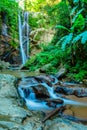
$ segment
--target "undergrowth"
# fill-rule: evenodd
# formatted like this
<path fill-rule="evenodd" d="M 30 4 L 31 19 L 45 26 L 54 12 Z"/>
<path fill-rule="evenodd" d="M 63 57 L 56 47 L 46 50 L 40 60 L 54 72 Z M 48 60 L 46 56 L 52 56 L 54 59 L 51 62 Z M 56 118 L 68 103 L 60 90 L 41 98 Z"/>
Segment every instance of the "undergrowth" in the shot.
<path fill-rule="evenodd" d="M 35 71 L 35 70 L 40 68 L 44 66 L 44 65 L 51 64 L 49 65 L 48 66 L 46 72 L 49 73 L 56 73 L 58 71 L 58 67 L 60 64 L 60 63 L 64 62 L 64 58 L 65 60 L 64 56 L 66 56 L 66 52 L 61 51 L 61 48 L 55 46 L 49 45 L 48 46 L 44 46 L 43 51 L 38 54 L 35 54 L 37 55 L 33 57 L 26 63 L 25 67 L 31 71 Z"/>
<path fill-rule="evenodd" d="M 40 49 L 43 50 L 38 54 L 30 59 L 26 64 L 25 67 L 30 71 L 34 71 L 43 67 L 45 68 L 45 73 L 53 74 L 57 73 L 61 65 L 67 69 L 67 76 L 73 79 L 75 79 L 79 81 L 82 81 L 83 79 L 87 79 L 87 13 L 86 9 L 87 5 L 87 2 L 82 0 L 78 2 L 74 0 L 71 1 L 61 3 L 52 7 L 47 8 L 48 15 L 52 17 L 52 21 L 50 18 L 50 22 L 53 24 L 53 20 L 55 21 L 56 18 L 57 23 L 54 23 L 55 24 L 56 32 L 52 41 L 49 45 L 45 46 L 42 46 L 44 47 Z M 65 7 L 65 13 L 63 10 L 62 12 L 62 7 Z M 58 13 L 54 14 L 53 14 L 53 11 Z M 66 12 L 67 9 L 67 14 Z M 58 8 L 59 7 L 61 8 Z"/>
<path fill-rule="evenodd" d="M 49 45 L 47 46 L 43 46 L 43 51 L 38 54 L 36 54 L 36 56 L 31 57 L 25 65 L 25 69 L 26 68 L 30 71 L 35 71 L 43 67 L 45 68 L 45 73 L 49 74 L 53 74 L 57 73 L 59 69 L 61 64 L 62 64 L 62 66 L 66 68 L 68 73 L 67 74 L 68 77 L 72 79 L 76 79 L 77 81 L 81 81 L 86 78 L 87 78 L 87 61 L 83 61 L 85 62 L 78 60 L 77 63 L 74 65 L 72 65 L 71 61 L 71 57 L 70 53 L 71 49 L 69 48 L 67 48 L 67 51 L 62 50 L 60 46 Z"/>

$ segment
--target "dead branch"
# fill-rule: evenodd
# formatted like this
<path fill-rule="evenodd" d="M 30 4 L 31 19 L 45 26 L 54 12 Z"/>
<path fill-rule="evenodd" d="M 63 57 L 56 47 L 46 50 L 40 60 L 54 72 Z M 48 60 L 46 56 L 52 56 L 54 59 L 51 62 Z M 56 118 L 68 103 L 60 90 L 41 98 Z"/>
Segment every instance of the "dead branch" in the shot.
<path fill-rule="evenodd" d="M 48 114 L 46 116 L 42 121 L 43 123 L 47 120 L 54 116 L 56 114 L 60 112 L 61 111 L 65 110 L 65 108 L 66 107 L 62 106 L 59 108 L 55 108 L 57 109 L 53 110 Z"/>

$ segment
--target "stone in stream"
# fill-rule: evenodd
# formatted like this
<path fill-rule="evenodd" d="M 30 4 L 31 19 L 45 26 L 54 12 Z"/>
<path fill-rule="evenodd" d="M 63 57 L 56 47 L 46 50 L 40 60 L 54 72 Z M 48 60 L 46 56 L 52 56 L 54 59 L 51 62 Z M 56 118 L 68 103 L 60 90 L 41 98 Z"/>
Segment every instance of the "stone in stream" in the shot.
<path fill-rule="evenodd" d="M 15 85 L 15 83 L 17 80 L 14 76 L 6 74 L 0 74 L 0 130 L 86 130 L 87 128 L 87 126 L 82 124 L 78 124 L 73 122 L 66 119 L 60 118 L 57 116 L 51 119 L 52 120 L 47 120 L 43 125 L 41 121 L 43 118 L 43 114 L 40 112 L 33 112 L 27 109 L 21 105 L 19 104 L 20 98 L 17 92 Z"/>
<path fill-rule="evenodd" d="M 55 93 L 56 91 L 59 95 L 60 92 L 60 94 L 69 95 L 74 95 L 78 97 L 87 97 L 87 88 L 76 87 L 72 87 L 62 86 L 57 86 L 59 87 L 55 87 Z"/>
<path fill-rule="evenodd" d="M 58 72 L 59 73 L 55 73 L 57 74 L 55 75 L 58 79 L 62 77 L 66 74 L 67 70 L 64 68 L 60 68 Z"/>

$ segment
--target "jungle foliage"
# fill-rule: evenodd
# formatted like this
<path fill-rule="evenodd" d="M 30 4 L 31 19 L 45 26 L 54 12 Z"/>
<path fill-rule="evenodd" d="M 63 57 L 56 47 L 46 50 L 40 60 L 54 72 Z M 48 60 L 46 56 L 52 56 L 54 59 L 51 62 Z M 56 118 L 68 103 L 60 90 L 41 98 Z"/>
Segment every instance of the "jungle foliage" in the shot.
<path fill-rule="evenodd" d="M 1 0 L 0 3 L 0 29 L 1 31 L 1 27 L 2 23 L 5 23 L 7 25 L 8 29 L 6 30 L 8 30 L 8 34 L 12 39 L 10 43 L 10 45 L 11 43 L 13 47 L 14 47 L 18 46 L 16 42 L 15 43 L 13 39 L 15 38 L 18 39 L 18 8 L 19 10 L 18 3 L 14 0 Z"/>
<path fill-rule="evenodd" d="M 45 65 L 50 63 L 46 71 L 48 73 L 56 73 L 60 65 L 61 64 L 66 67 L 68 71 L 68 75 L 70 78 L 74 78 L 78 80 L 83 80 L 81 79 L 87 78 L 87 10 L 86 12 L 87 5 L 87 1 L 83 0 L 70 0 L 72 1 L 66 0 L 68 1 L 63 1 L 57 4 L 53 5 L 46 5 L 45 8 L 45 12 L 46 10 L 49 17 L 50 15 L 49 24 L 50 22 L 53 26 L 55 25 L 56 32 L 54 37 L 51 43 L 43 48 L 43 51 L 32 58 L 31 59 L 25 66 L 30 70 L 35 70 Z"/>

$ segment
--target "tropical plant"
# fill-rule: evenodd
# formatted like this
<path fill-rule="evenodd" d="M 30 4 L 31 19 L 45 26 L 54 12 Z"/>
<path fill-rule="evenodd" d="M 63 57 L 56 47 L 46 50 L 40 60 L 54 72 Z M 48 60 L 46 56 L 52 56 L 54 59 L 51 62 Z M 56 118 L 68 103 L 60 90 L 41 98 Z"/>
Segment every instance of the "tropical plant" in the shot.
<path fill-rule="evenodd" d="M 75 64 L 76 60 L 75 62 L 75 56 L 77 60 L 77 53 L 79 53 L 83 51 L 83 49 L 85 46 L 83 48 L 81 44 L 86 44 L 87 42 L 87 31 L 85 30 L 86 24 L 86 18 L 87 17 L 83 16 L 84 6 L 80 6 L 79 8 L 79 3 L 75 0 L 73 0 L 73 4 L 75 4 L 75 5 L 72 9 L 70 14 L 71 26 L 69 29 L 64 26 L 57 25 L 56 28 L 60 29 L 60 28 L 69 32 L 67 32 L 68 34 L 62 37 L 61 38 L 57 43 L 58 44 L 56 45 L 61 44 L 62 48 L 62 49 L 66 49 L 66 47 L 71 47 L 71 51 L 72 59 L 71 58 L 72 64 Z M 77 50 L 78 50 L 79 47 L 82 51 L 78 52 Z M 80 1 L 80 2 L 84 3 L 81 1 Z M 78 55 L 81 56 L 81 54 Z M 73 57 L 74 55 L 74 59 Z"/>

